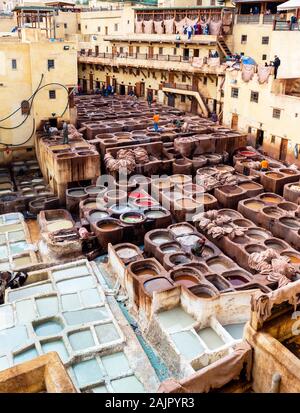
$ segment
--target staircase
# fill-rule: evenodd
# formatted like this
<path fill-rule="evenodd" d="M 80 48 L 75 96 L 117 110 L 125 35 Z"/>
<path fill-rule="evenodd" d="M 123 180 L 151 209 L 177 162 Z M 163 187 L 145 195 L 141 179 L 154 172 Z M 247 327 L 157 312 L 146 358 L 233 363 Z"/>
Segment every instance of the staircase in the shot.
<path fill-rule="evenodd" d="M 219 36 L 217 42 L 217 44 L 225 56 L 232 56 L 232 52 L 231 51 L 227 45 L 223 37 L 221 36 Z"/>

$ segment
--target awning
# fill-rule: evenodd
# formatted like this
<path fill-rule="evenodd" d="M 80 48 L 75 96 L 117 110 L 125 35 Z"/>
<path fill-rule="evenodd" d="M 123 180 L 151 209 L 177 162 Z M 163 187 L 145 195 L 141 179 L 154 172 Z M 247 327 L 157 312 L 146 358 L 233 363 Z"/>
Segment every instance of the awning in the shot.
<path fill-rule="evenodd" d="M 277 10 L 294 10 L 298 8 L 300 8 L 300 0 L 290 0 L 286 2 L 281 4 L 282 5 L 277 6 Z"/>

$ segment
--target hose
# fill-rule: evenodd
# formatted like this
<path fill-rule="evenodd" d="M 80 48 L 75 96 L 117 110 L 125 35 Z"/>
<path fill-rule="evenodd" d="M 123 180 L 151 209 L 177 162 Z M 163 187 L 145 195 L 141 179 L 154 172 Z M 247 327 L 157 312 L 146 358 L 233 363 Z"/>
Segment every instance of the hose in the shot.
<path fill-rule="evenodd" d="M 39 84 L 37 88 L 33 94 L 31 95 L 29 99 L 26 100 L 29 102 L 38 90 L 40 88 L 44 75 L 43 73 L 41 76 L 41 78 Z M 0 122 L 2 122 L 8 119 L 16 113 L 21 109 L 21 106 L 18 108 L 9 115 L 6 117 L 2 119 L 0 119 Z"/>

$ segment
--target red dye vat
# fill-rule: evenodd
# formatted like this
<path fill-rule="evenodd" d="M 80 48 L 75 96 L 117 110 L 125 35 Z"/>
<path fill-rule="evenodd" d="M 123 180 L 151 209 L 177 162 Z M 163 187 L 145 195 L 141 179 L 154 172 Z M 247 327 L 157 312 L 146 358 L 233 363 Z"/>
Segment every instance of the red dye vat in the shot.
<path fill-rule="evenodd" d="M 135 198 L 137 199 L 145 197 L 145 194 L 144 194 L 140 192 L 131 192 L 129 195 L 130 198 Z"/>
<path fill-rule="evenodd" d="M 240 155 L 247 157 L 253 157 L 257 155 L 255 152 L 251 151 L 242 151 L 241 150 Z"/>

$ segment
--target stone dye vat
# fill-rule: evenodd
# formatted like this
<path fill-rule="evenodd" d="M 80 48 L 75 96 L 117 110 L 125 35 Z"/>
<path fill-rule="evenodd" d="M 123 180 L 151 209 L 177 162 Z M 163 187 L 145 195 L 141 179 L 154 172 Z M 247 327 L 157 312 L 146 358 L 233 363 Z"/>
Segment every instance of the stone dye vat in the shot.
<path fill-rule="evenodd" d="M 49 268 L 43 270 L 44 282 L 34 282 L 41 276 L 39 271 L 29 273 L 27 285 L 16 290 L 6 291 L 6 304 L 0 307 L 0 314 L 5 311 L 7 323 L 1 325 L 0 365 L 4 368 L 16 365 L 26 360 L 32 360 L 41 355 L 55 351 L 66 366 L 76 389 L 80 391 L 97 391 L 98 387 L 104 386 L 108 392 L 119 391 L 127 382 L 127 391 L 149 391 L 159 385 L 154 372 L 137 340 L 130 328 L 126 327 L 126 322 L 122 320 L 122 329 L 117 321 L 123 317 L 112 296 L 108 302 L 98 279 L 98 274 L 86 260 L 71 263 Z M 147 366 L 147 371 L 142 372 L 139 365 Z M 116 317 L 112 311 L 117 311 Z"/>
<path fill-rule="evenodd" d="M 28 228 L 21 213 L 11 213 L 9 214 L 0 215 L 0 268 L 2 271 L 11 270 L 11 269 L 15 270 L 28 267 L 38 263 L 38 257 L 32 244 Z"/>

